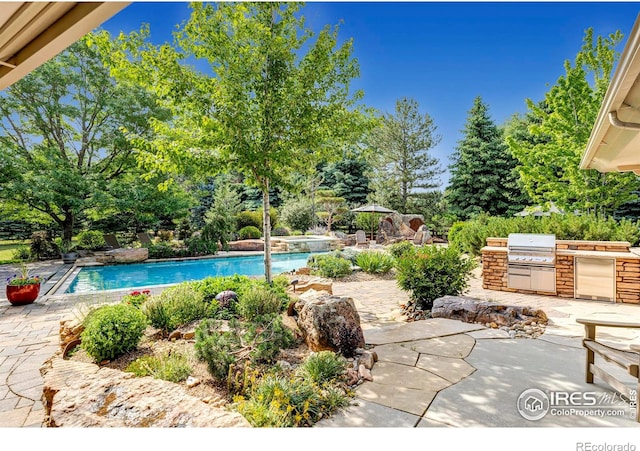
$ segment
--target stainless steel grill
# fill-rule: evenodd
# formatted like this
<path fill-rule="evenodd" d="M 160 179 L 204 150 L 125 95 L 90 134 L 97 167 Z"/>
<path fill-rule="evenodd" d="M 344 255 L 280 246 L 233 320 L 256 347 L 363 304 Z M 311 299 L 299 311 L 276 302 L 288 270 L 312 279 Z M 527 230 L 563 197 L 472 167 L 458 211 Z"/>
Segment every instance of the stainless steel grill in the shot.
<path fill-rule="evenodd" d="M 510 234 L 507 241 L 508 255 L 508 288 L 541 291 L 554 292 L 556 287 L 555 278 L 556 245 L 555 234 Z"/>

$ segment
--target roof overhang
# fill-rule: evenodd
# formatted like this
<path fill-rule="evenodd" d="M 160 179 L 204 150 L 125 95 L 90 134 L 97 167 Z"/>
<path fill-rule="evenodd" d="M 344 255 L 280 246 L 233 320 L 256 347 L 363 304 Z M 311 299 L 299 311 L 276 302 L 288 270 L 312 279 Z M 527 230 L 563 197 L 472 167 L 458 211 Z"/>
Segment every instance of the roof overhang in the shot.
<path fill-rule="evenodd" d="M 22 78 L 39 66 L 64 50 L 130 4 L 130 2 L 2 2 L 0 9 L 0 90 L 4 89 Z"/>
<path fill-rule="evenodd" d="M 632 171 L 640 175 L 640 18 L 639 14 L 628 38 L 617 67 L 605 96 L 591 134 L 587 147 L 580 164 L 580 169 L 595 169 L 601 172 L 623 172 Z"/>

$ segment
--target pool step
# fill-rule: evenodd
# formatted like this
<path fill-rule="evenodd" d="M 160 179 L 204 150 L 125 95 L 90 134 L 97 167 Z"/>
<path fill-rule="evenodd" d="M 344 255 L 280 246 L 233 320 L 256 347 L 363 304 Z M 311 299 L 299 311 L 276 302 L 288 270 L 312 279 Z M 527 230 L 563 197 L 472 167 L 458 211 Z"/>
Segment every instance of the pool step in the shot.
<path fill-rule="evenodd" d="M 278 240 L 277 239 L 271 241 L 271 248 L 272 252 L 288 252 L 289 250 L 289 246 L 287 242 Z"/>

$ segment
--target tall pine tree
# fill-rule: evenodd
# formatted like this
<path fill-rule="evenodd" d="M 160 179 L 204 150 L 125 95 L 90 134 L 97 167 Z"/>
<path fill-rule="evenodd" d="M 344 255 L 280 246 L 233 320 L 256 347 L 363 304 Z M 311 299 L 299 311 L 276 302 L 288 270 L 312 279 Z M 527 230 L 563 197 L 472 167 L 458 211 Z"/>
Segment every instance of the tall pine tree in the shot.
<path fill-rule="evenodd" d="M 382 187 L 389 192 L 383 198 L 391 203 L 388 207 L 395 209 L 402 213 L 406 213 L 412 197 L 432 190 L 440 185 L 438 177 L 442 172 L 437 159 L 429 155 L 429 151 L 440 142 L 440 136 L 435 133 L 436 127 L 431 117 L 427 114 L 422 115 L 419 111 L 419 106 L 416 100 L 408 98 L 402 98 L 396 101 L 395 115 L 387 114 L 383 116 L 379 127 L 373 130 L 370 145 L 374 150 L 373 154 L 377 157 L 374 186 Z"/>
<path fill-rule="evenodd" d="M 518 184 L 518 177 L 515 169 L 517 164 L 504 140 L 502 131 L 495 125 L 488 113 L 488 108 L 480 97 L 476 97 L 465 124 L 464 135 L 452 157 L 453 162 L 449 167 L 451 176 L 446 195 L 447 200 L 451 206 L 452 212 L 462 219 L 466 219 L 483 212 L 497 216 L 511 215 L 523 208 L 525 198 Z"/>

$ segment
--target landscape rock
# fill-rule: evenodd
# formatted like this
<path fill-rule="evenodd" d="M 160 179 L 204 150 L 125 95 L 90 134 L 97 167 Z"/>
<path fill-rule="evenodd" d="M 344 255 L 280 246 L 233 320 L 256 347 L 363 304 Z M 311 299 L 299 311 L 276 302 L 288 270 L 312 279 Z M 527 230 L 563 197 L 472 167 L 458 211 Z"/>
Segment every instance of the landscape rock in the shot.
<path fill-rule="evenodd" d="M 260 239 L 246 239 L 248 240 L 232 241 L 228 243 L 229 251 L 264 251 L 264 241 Z"/>
<path fill-rule="evenodd" d="M 44 378 L 43 401 L 45 410 L 44 425 L 50 427 L 102 428 L 107 427 L 251 427 L 247 420 L 241 415 L 235 412 L 230 412 L 206 403 L 186 393 L 185 389 L 177 384 L 149 377 L 136 377 L 132 374 L 92 364 L 65 360 L 54 356 L 41 370 Z"/>
<path fill-rule="evenodd" d="M 70 320 L 64 320 L 60 321 L 59 335 L 60 341 L 61 350 L 64 350 L 66 346 L 70 343 L 80 340 L 81 335 L 84 330 L 84 326 L 82 324 L 79 320 L 72 319 Z"/>
<path fill-rule="evenodd" d="M 529 320 L 535 320 L 537 324 L 546 324 L 548 319 L 544 311 L 527 307 L 502 305 L 497 303 L 483 301 L 473 298 L 461 296 L 445 296 L 434 300 L 431 312 L 432 318 L 443 318 L 459 320 L 470 323 L 476 323 L 489 324 L 489 327 L 496 328 L 502 326 L 510 326 L 523 324 Z"/>
<path fill-rule="evenodd" d="M 332 282 L 331 280 L 319 277 L 312 277 L 307 280 L 301 279 L 295 286 L 290 284 L 289 290 L 290 292 L 300 294 L 306 292 L 310 290 L 321 291 L 327 292 L 329 294 L 333 294 L 332 289 Z"/>
<path fill-rule="evenodd" d="M 120 249 L 116 249 L 110 250 L 96 257 L 96 261 L 103 263 L 129 263 L 142 262 L 148 259 L 148 248 L 122 248 Z"/>
<path fill-rule="evenodd" d="M 366 366 L 361 364 L 358 368 L 358 373 L 359 377 L 367 381 L 373 381 L 373 378 L 370 370 L 365 367 Z"/>
<path fill-rule="evenodd" d="M 369 352 L 370 351 L 366 351 L 358 358 L 359 364 L 365 365 L 365 368 L 370 369 L 372 368 L 374 364 L 374 360 L 373 353 Z"/>
<path fill-rule="evenodd" d="M 334 296 L 321 292 L 311 290 L 302 294 L 294 307 L 297 317 L 297 323 L 310 350 L 315 351 L 330 350 L 348 357 L 354 355 L 356 348 L 363 348 L 365 343 L 358 313 L 352 298 Z"/>

